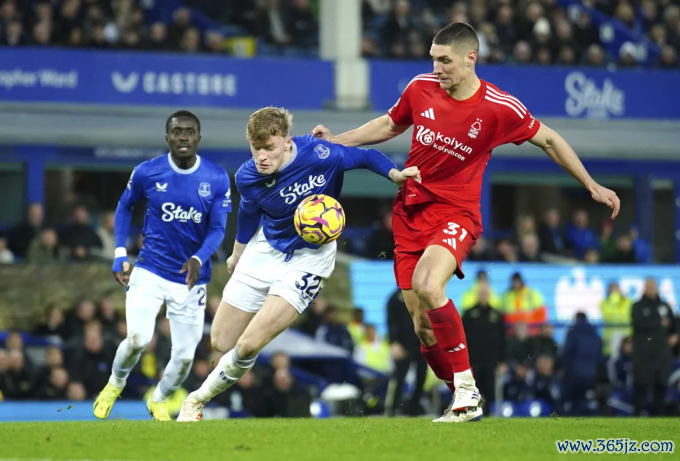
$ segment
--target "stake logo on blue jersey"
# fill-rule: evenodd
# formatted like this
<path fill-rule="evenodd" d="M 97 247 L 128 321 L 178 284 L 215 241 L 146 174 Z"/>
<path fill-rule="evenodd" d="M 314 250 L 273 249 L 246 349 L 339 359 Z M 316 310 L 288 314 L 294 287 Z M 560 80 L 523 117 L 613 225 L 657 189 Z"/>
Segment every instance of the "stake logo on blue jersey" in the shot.
<path fill-rule="evenodd" d="M 186 274 L 179 273 L 184 263 L 194 255 L 203 263 L 197 284 L 209 283 L 211 273 L 210 257 L 223 241 L 227 214 L 231 209 L 231 199 L 229 177 L 223 169 L 198 156 L 192 169 L 182 170 L 176 166 L 169 155 L 143 162 L 133 172 L 119 203 L 115 220 L 116 247 L 125 246 L 133 207 L 144 197 L 147 201 L 143 231 L 143 247 L 135 264 L 167 280 L 178 283 L 185 283 Z"/>
<path fill-rule="evenodd" d="M 289 253 L 298 249 L 318 247 L 304 241 L 297 233 L 294 226 L 293 217 L 296 207 L 306 197 L 312 194 L 325 194 L 337 199 L 341 192 L 345 171 L 360 168 L 368 169 L 387 178 L 390 170 L 396 167 L 390 159 L 377 150 L 343 146 L 327 142 L 308 135 L 293 138 L 293 154 L 286 164 L 276 173 L 269 175 L 258 173 L 253 158 L 243 164 L 236 175 L 236 184 L 242 198 L 239 209 L 237 242 L 247 243 L 261 225 L 264 231 L 265 236 L 272 247 L 284 253 Z"/>

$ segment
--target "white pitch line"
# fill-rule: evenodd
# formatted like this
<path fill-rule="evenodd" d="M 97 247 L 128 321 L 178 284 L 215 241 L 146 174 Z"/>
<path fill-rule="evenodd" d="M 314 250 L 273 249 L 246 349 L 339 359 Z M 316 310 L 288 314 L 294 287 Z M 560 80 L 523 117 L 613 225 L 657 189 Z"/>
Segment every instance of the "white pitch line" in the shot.
<path fill-rule="evenodd" d="M 60 458 L 0 458 L 0 461 L 141 461 L 139 460 L 126 460 L 104 459 L 82 459 Z M 148 459 L 143 461 L 149 461 Z"/>

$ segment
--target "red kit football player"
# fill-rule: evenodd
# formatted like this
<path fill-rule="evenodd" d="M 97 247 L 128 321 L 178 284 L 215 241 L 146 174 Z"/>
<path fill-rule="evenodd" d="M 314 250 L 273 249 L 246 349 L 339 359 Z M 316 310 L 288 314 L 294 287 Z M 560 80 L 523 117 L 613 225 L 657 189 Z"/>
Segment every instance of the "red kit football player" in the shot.
<path fill-rule="evenodd" d="M 415 331 L 421 342 L 421 352 L 436 375 L 447 383 L 454 394 L 452 403 L 443 416 L 434 422 L 466 422 L 482 419 L 480 396 L 470 367 L 466 340 L 460 316 L 452 301 L 445 295 L 445 287 L 454 274 L 460 279 L 464 277 L 462 264 L 482 231 L 480 204 L 482 177 L 493 148 L 508 143 L 521 144 L 527 141 L 537 146 L 582 184 L 591 194 L 593 199 L 613 209 L 612 218 L 618 214 L 621 202 L 614 192 L 599 185 L 590 176 L 568 143 L 558 134 L 534 118 L 520 101 L 488 82 L 479 79 L 474 71 L 480 45 L 475 30 L 466 23 L 454 23 L 443 28 L 435 37 L 430 51 L 435 72 L 416 76 L 405 89 L 401 97 L 386 115 L 373 120 L 357 129 L 333 137 L 323 125 L 312 130 L 315 136 L 346 146 L 358 146 L 380 143 L 395 137 L 414 125 L 412 143 L 406 166 L 418 166 L 422 180 L 410 179 L 401 187 L 394 201 L 393 227 L 395 242 L 395 276 L 414 321 Z"/>

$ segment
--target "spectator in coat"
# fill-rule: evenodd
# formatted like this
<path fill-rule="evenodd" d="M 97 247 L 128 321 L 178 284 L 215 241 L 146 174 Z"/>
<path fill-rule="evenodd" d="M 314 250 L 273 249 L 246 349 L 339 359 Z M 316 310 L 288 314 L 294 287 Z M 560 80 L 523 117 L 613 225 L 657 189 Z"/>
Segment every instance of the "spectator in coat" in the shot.
<path fill-rule="evenodd" d="M 468 344 L 470 362 L 480 394 L 484 399 L 484 411 L 488 414 L 490 405 L 495 399 L 494 387 L 497 370 L 505 361 L 506 350 L 505 327 L 502 312 L 491 307 L 489 303 L 490 295 L 488 284 L 480 284 L 478 291 L 478 303 L 463 313 L 462 320 Z"/>
<path fill-rule="evenodd" d="M 561 367 L 564 373 L 564 390 L 565 410 L 567 414 L 584 416 L 588 414 L 588 393 L 593 390 L 597 373 L 603 362 L 602 347 L 602 341 L 593 325 L 589 323 L 585 313 L 580 312 L 576 314 L 575 322 L 568 332 L 561 355 Z"/>
<path fill-rule="evenodd" d="M 538 234 L 539 236 L 540 247 L 543 252 L 556 255 L 564 254 L 565 250 L 565 242 L 562 230 L 560 226 L 560 213 L 556 208 L 552 208 L 545 213 L 544 222 L 539 228 Z"/>
<path fill-rule="evenodd" d="M 387 304 L 387 320 L 391 354 L 395 363 L 395 368 L 392 378 L 395 384 L 389 388 L 395 393 L 387 400 L 392 403 L 386 410 L 390 416 L 394 415 L 401 405 L 406 377 L 412 365 L 415 365 L 416 373 L 415 385 L 408 403 L 402 412 L 409 415 L 417 415 L 420 411 L 420 400 L 427 375 L 428 366 L 420 351 L 421 344 L 414 330 L 413 321 L 405 303 L 401 290 L 397 288 L 390 298 Z"/>
<path fill-rule="evenodd" d="M 645 240 L 640 237 L 638 227 L 633 226 L 629 229 L 628 234 L 631 240 L 635 257 L 637 263 L 648 264 L 652 264 L 652 251 L 650 245 Z"/>
<path fill-rule="evenodd" d="M 531 371 L 531 363 L 527 361 L 526 363 L 518 363 L 513 366 L 511 372 L 503 386 L 503 394 L 505 399 L 516 402 L 523 402 L 532 397 L 532 389 L 529 383 L 529 375 Z"/>
<path fill-rule="evenodd" d="M 566 234 L 568 243 L 573 249 L 575 254 L 579 259 L 583 259 L 585 252 L 589 249 L 599 249 L 599 239 L 593 230 L 588 227 L 588 216 L 585 210 L 577 210 L 574 215 L 572 224 L 567 227 Z"/>
<path fill-rule="evenodd" d="M 525 322 L 535 324 L 545 323 L 547 319 L 547 311 L 542 297 L 539 291 L 526 285 L 520 273 L 516 273 L 512 275 L 510 288 L 506 293 L 503 299 L 504 311 L 507 323 Z M 538 331 L 538 327 L 534 324 L 530 329 L 530 333 L 534 334 Z"/>
<path fill-rule="evenodd" d="M 670 306 L 660 298 L 656 281 L 651 278 L 646 280 L 644 293 L 641 299 L 632 306 L 633 344 L 633 400 L 636 415 L 641 415 L 648 407 L 648 395 L 650 388 L 653 392 L 652 415 L 660 416 L 665 413 L 665 402 L 666 386 L 671 369 L 672 358 L 671 349 L 678 340 L 673 312 Z"/>
<path fill-rule="evenodd" d="M 631 318 L 631 312 L 632 302 L 622 294 L 618 283 L 614 282 L 609 284 L 607 297 L 600 304 L 603 321 L 607 324 L 620 326 L 605 327 L 603 335 L 604 345 L 604 352 L 608 357 L 614 351 L 618 350 L 618 343 L 624 338 L 630 336 L 631 332 L 630 326 Z"/>
<path fill-rule="evenodd" d="M 31 242 L 38 234 L 43 225 L 44 214 L 42 204 L 38 203 L 33 203 L 28 207 L 26 220 L 10 230 L 8 238 L 8 246 L 16 258 L 25 258 Z"/>
<path fill-rule="evenodd" d="M 633 379 L 633 365 L 632 361 L 633 347 L 633 341 L 631 337 L 627 337 L 621 342 L 618 355 L 609 359 L 608 366 L 608 374 L 609 380 L 612 385 L 612 398 L 623 402 L 630 403 L 632 399 Z"/>
<path fill-rule="evenodd" d="M 556 404 L 560 399 L 561 395 L 560 390 L 560 384 L 554 371 L 554 358 L 550 356 L 539 356 L 536 362 L 536 370 L 530 382 L 532 389 L 533 398 L 545 401 L 554 408 Z"/>
<path fill-rule="evenodd" d="M 351 354 L 354 349 L 354 344 L 346 324 L 339 319 L 338 310 L 335 306 L 329 306 L 325 314 L 325 322 L 317 329 L 315 337 L 316 337 L 317 341 L 322 341 L 339 347 L 345 350 Z"/>
<path fill-rule="evenodd" d="M 514 334 L 507 339 L 507 360 L 513 364 L 526 362 L 532 364 L 535 357 L 535 344 L 533 339 L 529 334 L 529 329 L 526 323 L 522 322 L 518 322 L 513 325 Z"/>
<path fill-rule="evenodd" d="M 490 286 L 487 272 L 483 270 L 479 270 L 475 280 L 470 289 L 463 294 L 461 302 L 458 306 L 464 311 L 474 306 L 478 303 L 478 299 L 479 287 L 484 284 L 489 293 L 488 302 L 492 308 L 501 310 L 503 307 L 503 301 Z M 480 243 L 478 239 L 477 244 Z"/>
<path fill-rule="evenodd" d="M 57 233 L 52 229 L 46 228 L 41 231 L 39 235 L 34 238 L 31 242 L 27 254 L 27 259 L 28 263 L 42 265 L 54 264 L 60 261 L 61 258 L 58 246 L 58 240 Z"/>

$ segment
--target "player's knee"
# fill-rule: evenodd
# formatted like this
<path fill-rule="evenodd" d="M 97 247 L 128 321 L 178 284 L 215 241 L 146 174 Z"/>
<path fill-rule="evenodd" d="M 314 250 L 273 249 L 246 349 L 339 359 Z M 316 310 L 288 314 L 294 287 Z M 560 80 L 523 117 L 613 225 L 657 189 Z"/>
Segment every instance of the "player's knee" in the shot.
<path fill-rule="evenodd" d="M 147 347 L 150 342 L 152 338 L 141 334 L 137 332 L 132 332 L 128 334 L 128 346 L 130 354 L 129 355 L 137 354 L 143 351 Z"/>
<path fill-rule="evenodd" d="M 238 356 L 245 357 L 252 357 L 258 354 L 261 348 L 258 342 L 252 338 L 242 338 L 238 340 L 237 347 Z"/>
<path fill-rule="evenodd" d="M 227 351 L 224 346 L 224 342 L 220 336 L 221 335 L 212 335 L 211 337 L 211 341 L 212 349 L 217 352 L 222 353 L 222 354 L 227 352 Z"/>
<path fill-rule="evenodd" d="M 194 356 L 195 352 L 195 348 L 181 347 L 183 348 L 173 348 L 171 355 L 171 359 L 175 361 L 181 367 L 190 366 Z"/>
<path fill-rule="evenodd" d="M 441 288 L 428 277 L 427 274 L 423 274 L 415 273 L 412 282 L 413 289 L 420 301 L 426 304 L 426 306 L 433 306 L 441 295 Z"/>

